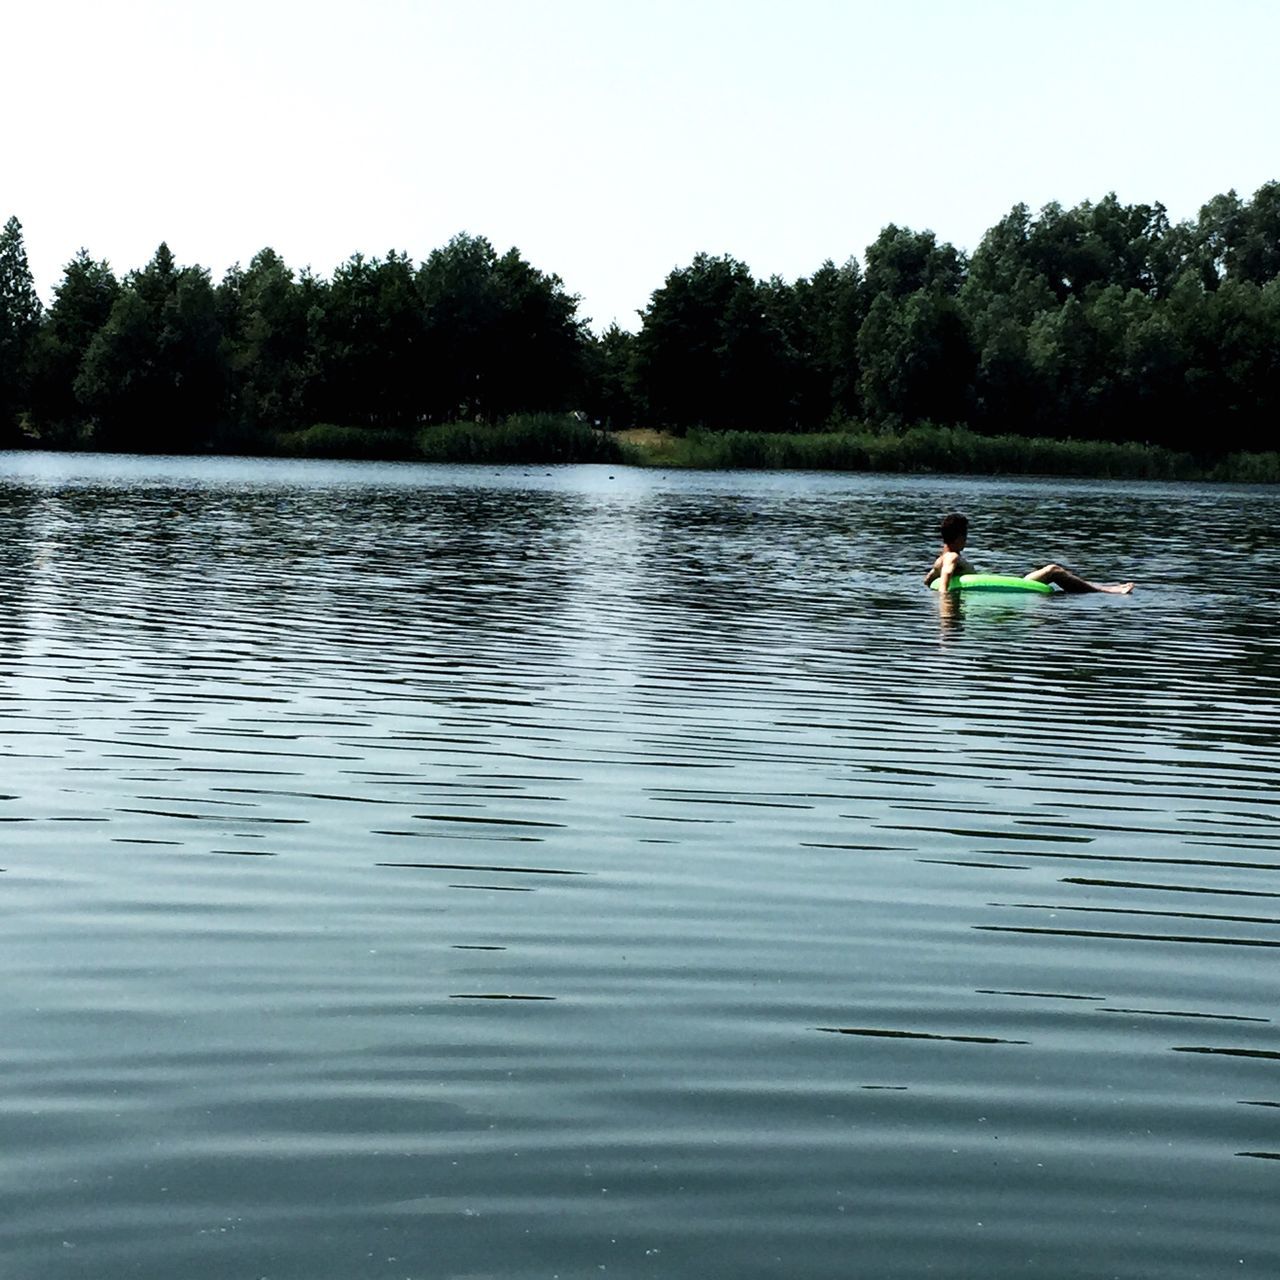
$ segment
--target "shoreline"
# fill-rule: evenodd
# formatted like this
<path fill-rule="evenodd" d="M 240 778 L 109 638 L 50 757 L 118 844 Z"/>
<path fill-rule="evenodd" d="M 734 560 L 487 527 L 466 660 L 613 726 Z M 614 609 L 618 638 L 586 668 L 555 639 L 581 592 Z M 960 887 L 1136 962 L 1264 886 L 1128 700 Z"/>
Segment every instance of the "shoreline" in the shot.
<path fill-rule="evenodd" d="M 692 430 L 682 433 L 644 426 L 613 430 L 592 427 L 573 414 L 518 415 L 498 423 L 457 422 L 407 430 L 318 424 L 304 430 L 255 434 L 214 432 L 191 456 L 245 456 L 347 460 L 529 465 L 588 463 L 687 470 L 791 470 L 903 475 L 1012 476 L 1260 484 L 1280 484 L 1280 452 L 1239 452 L 1208 460 L 1145 443 L 980 434 L 964 427 L 919 425 L 892 432 L 857 426 L 812 433 Z M 45 440 L 31 437 L 15 442 L 19 451 L 102 452 L 101 446 L 89 435 L 73 440 Z"/>

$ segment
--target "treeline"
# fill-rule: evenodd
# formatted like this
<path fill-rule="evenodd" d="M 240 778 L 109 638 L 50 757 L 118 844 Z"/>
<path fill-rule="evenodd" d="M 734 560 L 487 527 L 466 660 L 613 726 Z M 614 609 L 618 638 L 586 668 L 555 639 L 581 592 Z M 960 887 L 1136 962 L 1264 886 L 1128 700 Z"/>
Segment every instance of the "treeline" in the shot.
<path fill-rule="evenodd" d="M 11 218 L 0 238 L 0 419 L 45 443 L 147 451 L 254 446 L 271 436 L 324 422 L 378 431 L 460 419 L 496 419 L 527 409 L 561 409 L 580 394 L 582 361 L 589 337 L 559 279 L 534 270 L 514 249 L 500 257 L 482 237 L 459 236 L 416 267 L 406 256 L 352 257 L 326 280 L 306 271 L 295 274 L 271 248 L 259 252 L 245 270 L 234 266 L 217 285 L 202 266 L 179 266 L 166 243 L 145 267 L 118 280 L 108 265 L 81 250 L 71 262 L 46 312 L 32 286 L 19 224 Z"/>
<path fill-rule="evenodd" d="M 326 278 L 290 267 L 270 248 L 215 283 L 203 267 L 178 265 L 167 245 L 122 280 L 83 249 L 69 264 L 47 310 L 35 292 L 17 219 L 0 231 L 0 441 L 151 451 L 256 448 L 324 422 L 350 432 L 414 432 L 433 424 L 575 410 L 603 426 L 811 433 L 852 422 L 892 431 L 927 421 L 999 435 L 1147 442 L 1207 459 L 1238 450 L 1274 450 L 1280 413 L 1280 184 L 1273 181 L 1245 200 L 1231 193 L 1210 199 L 1196 219 L 1172 224 L 1161 205 L 1122 205 L 1114 195 L 1070 209 L 1017 206 L 986 234 L 971 258 L 927 232 L 887 226 L 859 261 L 826 262 L 807 278 L 759 280 L 734 257 L 700 254 L 655 289 L 635 331 L 591 332 L 560 278 L 532 267 L 514 248 L 501 256 L 485 238 L 460 234 L 418 265 L 400 253 L 350 259 Z"/>

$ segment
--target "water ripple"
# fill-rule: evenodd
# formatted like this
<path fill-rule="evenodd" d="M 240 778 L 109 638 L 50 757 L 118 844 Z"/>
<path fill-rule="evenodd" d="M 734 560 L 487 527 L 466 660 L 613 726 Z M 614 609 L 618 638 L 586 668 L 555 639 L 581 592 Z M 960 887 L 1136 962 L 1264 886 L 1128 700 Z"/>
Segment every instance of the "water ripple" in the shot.
<path fill-rule="evenodd" d="M 17 1277 L 238 1276 L 799 1276 L 1156 1275 L 1175 1280 L 1278 1273 L 1275 980 L 1262 954 L 1276 939 L 1280 662 L 1271 543 L 1280 496 L 1261 490 L 996 480 L 720 475 L 0 455 L 0 900 L 7 958 L 0 1069 L 0 1270 Z M 1008 568 L 1049 558 L 1140 581 L 1135 596 L 941 602 L 918 583 L 940 511 L 969 508 L 982 562 Z M 1208 584 L 1193 569 L 1205 544 L 1229 567 Z"/>

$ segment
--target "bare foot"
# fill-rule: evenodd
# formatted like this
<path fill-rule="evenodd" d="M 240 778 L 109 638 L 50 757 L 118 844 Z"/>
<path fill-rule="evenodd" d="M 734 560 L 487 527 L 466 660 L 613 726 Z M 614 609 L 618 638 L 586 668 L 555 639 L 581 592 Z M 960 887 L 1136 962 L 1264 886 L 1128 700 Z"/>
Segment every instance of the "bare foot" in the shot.
<path fill-rule="evenodd" d="M 1113 594 L 1129 594 L 1133 592 L 1135 585 L 1132 581 L 1127 583 L 1103 585 L 1098 588 L 1102 592 Z"/>

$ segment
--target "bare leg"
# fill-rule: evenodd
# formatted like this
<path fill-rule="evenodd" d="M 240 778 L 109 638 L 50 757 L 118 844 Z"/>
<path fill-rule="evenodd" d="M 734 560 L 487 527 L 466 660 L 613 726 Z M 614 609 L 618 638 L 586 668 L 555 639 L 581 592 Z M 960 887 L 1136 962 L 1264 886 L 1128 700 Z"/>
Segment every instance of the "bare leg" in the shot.
<path fill-rule="evenodd" d="M 1076 593 L 1099 592 L 1114 594 L 1128 594 L 1132 592 L 1135 584 L 1131 582 L 1116 584 L 1095 584 L 1071 572 L 1058 564 L 1050 564 L 1025 575 L 1028 580 L 1051 583 L 1058 586 L 1066 592 Z"/>

